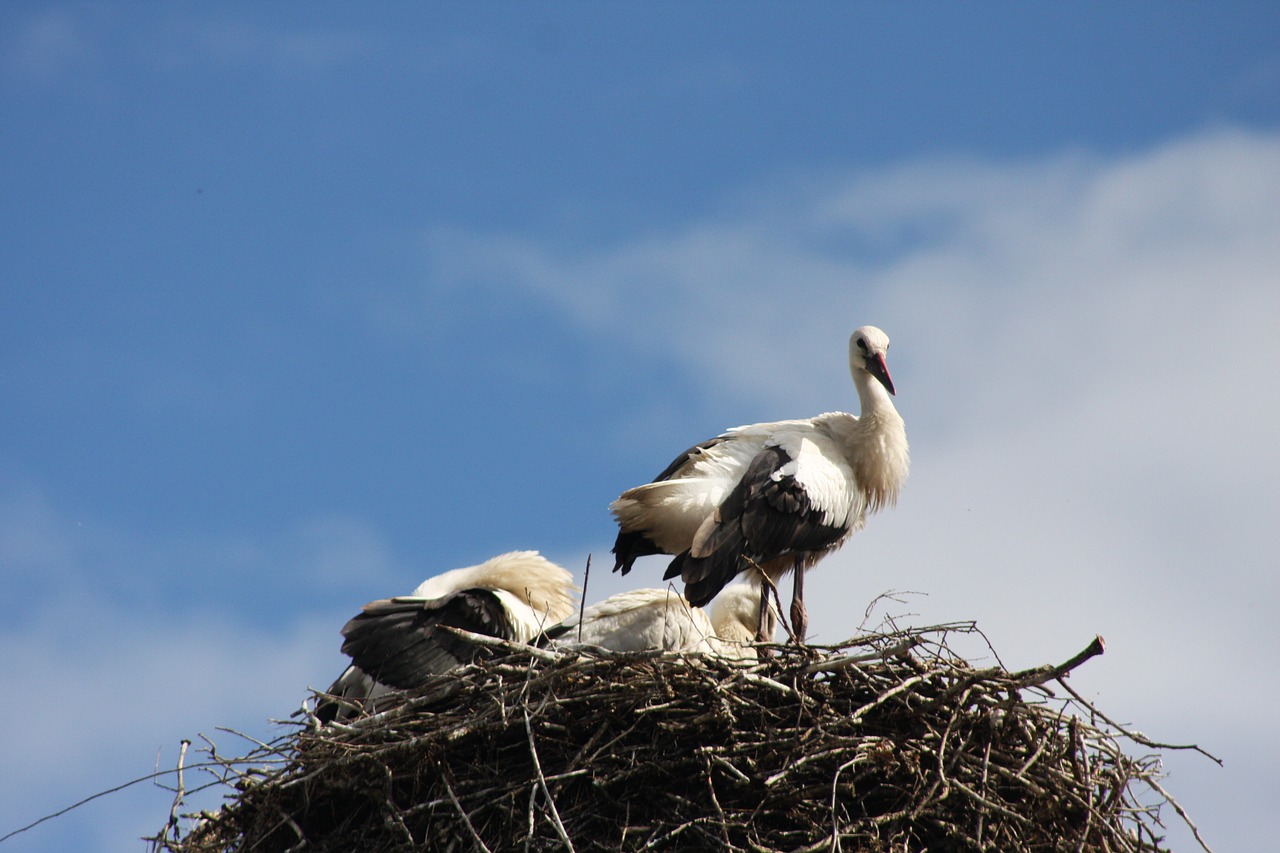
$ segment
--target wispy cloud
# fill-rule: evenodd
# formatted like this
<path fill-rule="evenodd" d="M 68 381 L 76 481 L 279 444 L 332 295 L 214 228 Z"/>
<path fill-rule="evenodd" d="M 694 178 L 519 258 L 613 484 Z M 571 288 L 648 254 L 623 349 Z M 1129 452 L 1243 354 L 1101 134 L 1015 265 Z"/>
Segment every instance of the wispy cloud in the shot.
<path fill-rule="evenodd" d="M 649 238 L 587 252 L 521 236 L 434 234 L 434 287 L 509 286 L 537 295 L 587 335 L 622 339 L 642 360 L 675 360 L 700 393 L 716 401 L 753 400 L 776 416 L 801 416 L 852 403 L 842 352 L 849 329 L 866 321 L 885 326 L 895 341 L 890 357 L 914 448 L 914 471 L 902 502 L 819 567 L 810 582 L 814 629 L 829 642 L 848 636 L 861 620 L 861 605 L 888 588 L 929 592 L 901 607 L 925 622 L 977 617 L 1013 666 L 1064 659 L 1099 631 L 1113 650 L 1081 675 L 1077 686 L 1105 697 L 1104 704 L 1172 739 L 1197 739 L 1235 753 L 1245 747 L 1232 731 L 1264 741 L 1279 688 L 1267 684 L 1245 702 L 1220 702 L 1256 673 L 1276 668 L 1280 634 L 1266 614 L 1280 607 L 1280 541 L 1268 532 L 1280 495 L 1280 415 L 1273 390 L 1280 385 L 1280 288 L 1280 135 L 1221 129 L 1118 158 L 1078 151 L 1012 164 L 942 158 L 813 183 L 807 197 L 787 192 L 772 209 L 767 199 Z M 672 453 L 704 435 L 680 435 L 676 418 L 667 425 Z M 1241 773 L 1226 784 L 1258 788 L 1264 781 Z"/>
<path fill-rule="evenodd" d="M 307 687 L 324 688 L 342 668 L 339 628 L 364 600 L 397 590 L 417 577 L 405 574 L 377 530 L 361 519 L 335 516 L 309 518 L 271 534 L 155 536 L 68 514 L 46 492 L 32 486 L 0 494 L 0 563 L 6 571 L 0 643 L 6 650 L 6 676 L 21 723 L 0 732 L 0 748 L 10 772 L 0 776 L 0 835 L 70 804 L 70 798 L 90 795 L 173 764 L 180 739 L 207 734 L 226 752 L 244 751 L 249 744 L 217 728 L 225 726 L 261 739 L 275 731 L 270 720 L 286 718 L 306 696 Z M 136 850 L 138 836 L 159 829 L 170 794 L 146 782 L 72 815 L 32 831 L 32 839 L 52 849 L 60 838 L 80 842 L 95 833 L 94 850 Z M 204 797 L 190 804 L 215 808 L 217 798 Z M 253 606 L 252 596 L 271 599 Z"/>
<path fill-rule="evenodd" d="M 780 417 L 849 405 L 841 351 L 849 327 L 868 320 L 884 325 L 897 342 L 891 356 L 919 457 L 943 451 L 961 456 L 918 465 L 908 500 L 922 500 L 933 476 L 954 467 L 923 526 L 935 530 L 971 494 L 1004 493 L 1013 517 L 991 517 L 980 534 L 1008 544 L 1020 530 L 1037 530 L 1008 561 L 1031 561 L 1046 532 L 1023 517 L 1026 495 L 1076 503 L 1068 515 L 1090 514 L 1093 524 L 1059 523 L 1059 536 L 1088 543 L 1083 531 L 1116 524 L 1132 540 L 1114 556 L 1174 560 L 1162 583 L 1196 574 L 1177 555 L 1235 555 L 1227 575 L 1259 569 L 1255 523 L 1275 499 L 1277 413 L 1267 389 L 1276 385 L 1280 343 L 1268 326 L 1279 313 L 1280 138 L 1225 131 L 1189 139 L 1113 161 L 1077 153 L 1011 166 L 955 161 L 916 163 L 840 182 L 807 205 L 812 231 L 765 228 L 757 217 L 693 223 L 677 233 L 591 253 L 566 251 L 528 239 L 435 234 L 435 287 L 506 281 L 540 295 L 588 334 L 624 339 L 637 353 L 679 362 L 703 395 L 764 400 Z M 829 245 L 842 232 L 853 245 L 874 240 L 882 249 L 860 256 Z M 1168 534 L 1190 523 L 1204 527 L 1189 546 Z M 1089 553 L 1089 566 L 1113 564 Z"/>
<path fill-rule="evenodd" d="M 1269 328 L 1279 311 L 1280 136 L 1226 131 L 1192 137 L 1131 156 L 1113 159 L 1078 152 L 1005 166 L 962 160 L 919 162 L 832 182 L 797 211 L 808 227 L 772 228 L 767 204 L 622 246 L 583 252 L 518 237 L 435 233 L 434 288 L 505 282 L 545 298 L 588 335 L 622 336 L 636 351 L 678 360 L 706 394 L 767 400 L 783 414 L 799 415 L 848 404 L 851 394 L 843 367 L 844 338 L 853 324 L 882 323 L 896 340 L 891 356 L 920 460 L 907 502 L 936 501 L 917 523 L 935 530 L 974 500 L 994 501 L 1017 522 L 974 528 L 1007 545 L 1032 530 L 1010 562 L 1035 559 L 1036 543 L 1057 537 L 1099 543 L 1114 541 L 1117 559 L 1143 552 L 1178 564 L 1190 554 L 1241 553 L 1237 541 L 1262 546 L 1248 531 L 1276 492 L 1278 414 L 1269 393 L 1280 371 L 1280 341 Z M 1048 527 L 1027 518 L 1028 497 L 1075 503 Z M 1201 531 L 1173 547 L 1169 531 L 1198 521 Z M 1163 573 L 1163 583 L 1196 576 L 1188 566 Z M 1234 564 L 1245 573 L 1259 569 L 1256 558 Z M 839 246 L 845 245 L 878 245 L 861 253 Z"/>
<path fill-rule="evenodd" d="M 182 21 L 171 26 L 177 45 L 224 66 L 242 69 L 266 69 L 282 75 L 311 74 L 339 69 L 369 56 L 376 50 L 377 37 L 370 31 L 329 30 L 305 27 L 273 29 L 227 19 L 209 18 Z"/>
<path fill-rule="evenodd" d="M 1112 647 L 1077 676 L 1075 685 L 1156 736 L 1199 741 L 1240 757 L 1225 771 L 1182 763 L 1192 813 L 1218 786 L 1263 791 L 1266 780 L 1246 738 L 1265 744 L 1278 687 L 1257 685 L 1248 702 L 1223 702 L 1250 673 L 1275 669 L 1280 638 L 1270 614 L 1280 605 L 1280 543 L 1268 533 L 1280 493 L 1274 389 L 1280 382 L 1280 346 L 1272 328 L 1279 313 L 1280 136 L 1223 130 L 1119 158 L 1078 151 L 1014 164 L 941 159 L 811 182 L 776 194 L 751 191 L 713 217 L 609 247 L 568 247 L 531 237 L 436 230 L 429 235 L 432 299 L 477 285 L 538 300 L 584 337 L 627 347 L 638 363 L 675 364 L 712 408 L 757 408 L 767 416 L 797 416 L 854 404 L 842 351 L 852 326 L 875 321 L 895 338 L 890 360 L 913 443 L 915 468 L 902 501 L 816 570 L 810 581 L 813 628 L 820 640 L 838 641 L 856 630 L 866 602 L 888 588 L 928 592 L 898 607 L 908 622 L 977 618 L 1011 666 L 1064 659 L 1099 631 Z M 37 489 L 11 490 L 0 501 L 0 557 L 22 583 L 44 578 L 17 628 L 0 638 L 14 654 L 16 682 L 41 685 L 39 728 L 11 732 L 0 750 L 19 766 L 38 762 L 37 784 L 4 792 L 6 825 L 44 808 L 54 780 L 93 766 L 86 785 L 116 782 L 143 753 L 213 724 L 248 725 L 295 707 L 304 685 L 331 678 L 343 612 L 321 614 L 302 602 L 275 624 L 232 620 L 200 596 L 166 611 L 147 588 L 170 565 L 227 588 L 248 577 L 339 589 L 380 576 L 378 595 L 396 591 L 407 576 L 375 527 L 359 518 L 312 518 L 271 534 L 156 538 L 70 515 Z M 623 584 L 598 558 L 589 599 L 632 585 L 659 585 L 657 566 L 640 566 Z M 693 440 L 677 400 L 650 438 L 674 453 Z M 107 739 L 83 724 L 86 697 L 118 726 Z M 148 830 L 160 819 L 164 793 L 150 792 Z M 434 321 L 425 316 L 396 325 L 401 336 Z M 601 556 L 608 542 L 585 543 Z"/>
<path fill-rule="evenodd" d="M 276 731 L 269 720 L 286 718 L 305 696 L 307 685 L 323 687 L 338 670 L 336 619 L 283 615 L 284 625 L 267 630 L 213 615 L 171 611 L 134 611 L 104 604 L 70 589 L 34 630 L 0 631 L 15 722 L 0 732 L 0 749 L 5 755 L 8 772 L 0 776 L 0 835 L 71 804 L 68 797 L 88 796 L 175 764 L 180 739 L 196 740 L 188 763 L 195 763 L 202 733 L 229 755 L 248 750 L 250 744 L 218 728 L 227 727 L 261 739 Z M 146 782 L 31 831 L 30 842 L 48 845 L 50 839 L 64 838 L 73 846 L 104 850 L 137 850 L 140 836 L 159 830 L 172 795 Z M 214 808 L 218 799 L 205 794 L 188 805 Z M 191 788 L 207 778 L 193 770 L 187 780 Z"/>
<path fill-rule="evenodd" d="M 123 27 L 124 17 L 107 7 L 72 6 L 46 9 L 17 20 L 5 39 L 4 68 L 13 78 L 44 84 L 83 81 L 86 69 L 112 67 L 121 63 L 153 65 L 172 71 L 178 69 L 207 71 L 212 66 L 226 71 L 268 73 L 282 78 L 307 77 L 347 68 L 376 54 L 380 37 L 374 29 L 324 27 L 302 23 L 282 27 L 250 22 L 246 19 L 212 14 L 193 16 L 179 10 L 161 10 L 157 15 L 144 17 L 132 28 Z"/>
<path fill-rule="evenodd" d="M 3 38 L 4 49 L 0 52 L 6 72 L 13 77 L 43 83 L 53 82 L 88 61 L 92 55 L 92 28 L 85 16 L 66 8 L 46 8 L 21 20 L 14 21 Z"/>

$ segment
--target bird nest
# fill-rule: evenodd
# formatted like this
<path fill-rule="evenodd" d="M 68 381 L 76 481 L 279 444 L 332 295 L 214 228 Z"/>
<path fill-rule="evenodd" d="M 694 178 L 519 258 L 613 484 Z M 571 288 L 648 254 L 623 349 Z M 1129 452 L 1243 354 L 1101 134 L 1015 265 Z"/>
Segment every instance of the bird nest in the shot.
<path fill-rule="evenodd" d="M 1164 808 L 1191 822 L 1159 784 L 1159 753 L 1169 748 L 1112 723 L 1065 683 L 1067 672 L 1102 649 L 1099 640 L 1067 663 L 1018 672 L 973 666 L 951 651 L 948 639 L 977 629 L 965 623 L 871 634 L 837 647 L 777 646 L 769 658 L 752 667 L 670 653 L 599 654 L 554 652 L 499 644 L 493 657 L 450 673 L 381 714 L 320 728 L 310 716 L 277 740 L 231 760 L 206 751 L 229 800 L 218 812 L 180 816 L 181 784 L 169 824 L 151 841 L 154 850 L 179 851 L 610 850 L 620 849 L 789 851 L 1060 850 L 1156 851 L 1162 849 Z"/>

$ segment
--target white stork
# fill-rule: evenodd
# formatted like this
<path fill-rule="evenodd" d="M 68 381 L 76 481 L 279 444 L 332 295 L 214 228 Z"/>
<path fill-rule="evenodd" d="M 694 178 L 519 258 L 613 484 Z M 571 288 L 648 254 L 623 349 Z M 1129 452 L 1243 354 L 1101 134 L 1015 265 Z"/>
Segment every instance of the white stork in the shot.
<path fill-rule="evenodd" d="M 343 627 L 343 651 L 353 662 L 327 691 L 345 702 L 321 701 L 315 712 L 321 723 L 347 716 L 393 689 L 409 689 L 423 685 L 428 678 L 477 659 L 481 649 L 451 631 L 436 629 L 445 626 L 516 642 L 530 642 L 548 626 L 561 622 L 575 612 L 572 574 L 533 551 L 515 551 L 496 556 L 478 565 L 444 572 L 423 582 L 409 595 L 373 601 Z"/>
<path fill-rule="evenodd" d="M 580 632 L 577 614 L 544 634 L 552 648 L 570 648 L 580 645 L 596 647 L 615 652 L 658 650 L 704 653 L 737 660 L 755 660 L 756 652 L 749 644 L 756 639 L 761 620 L 759 609 L 763 598 L 758 587 L 747 582 L 727 585 L 712 602 L 708 611 L 692 605 L 674 589 L 638 589 L 617 594 L 584 609 Z M 770 606 L 766 618 L 767 632 L 771 637 L 776 623 L 776 611 Z"/>
<path fill-rule="evenodd" d="M 808 621 L 803 599 L 803 574 L 865 524 L 866 514 L 894 504 L 910 466 L 904 423 L 890 399 L 895 392 L 885 361 L 890 338 L 875 326 L 862 326 L 852 334 L 849 347 L 850 370 L 860 403 L 861 415 L 833 412 L 806 419 L 741 426 L 693 447 L 675 459 L 652 483 L 629 489 L 610 505 L 621 530 L 612 550 L 616 557 L 614 571 L 628 572 L 638 557 L 655 554 L 674 555 L 663 578 L 682 577 L 686 596 L 693 605 L 703 605 L 739 573 L 760 571 L 774 584 L 789 571 L 796 571 L 791 616 L 796 639 L 803 641 Z"/>

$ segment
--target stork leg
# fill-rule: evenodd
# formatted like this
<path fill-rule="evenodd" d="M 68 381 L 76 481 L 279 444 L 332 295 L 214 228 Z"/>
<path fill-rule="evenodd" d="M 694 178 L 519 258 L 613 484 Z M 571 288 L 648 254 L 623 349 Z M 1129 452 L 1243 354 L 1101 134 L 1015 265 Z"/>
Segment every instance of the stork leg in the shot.
<path fill-rule="evenodd" d="M 761 575 L 761 595 L 756 636 L 756 642 L 764 643 L 773 641 L 773 633 L 771 628 L 769 616 L 770 596 L 777 594 L 772 582 L 767 576 Z"/>
<path fill-rule="evenodd" d="M 794 581 L 793 598 L 790 611 L 793 632 L 797 642 L 803 645 L 807 632 L 807 611 L 803 599 L 803 585 L 805 572 L 802 563 L 797 559 L 794 570 Z"/>

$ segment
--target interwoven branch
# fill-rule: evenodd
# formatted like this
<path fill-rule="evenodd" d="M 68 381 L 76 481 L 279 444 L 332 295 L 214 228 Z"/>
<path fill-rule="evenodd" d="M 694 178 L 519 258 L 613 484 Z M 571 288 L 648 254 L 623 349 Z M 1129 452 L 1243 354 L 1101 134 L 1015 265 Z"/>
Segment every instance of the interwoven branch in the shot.
<path fill-rule="evenodd" d="M 1081 697 L 1057 698 L 1043 685 L 1102 651 L 1094 644 L 1065 664 L 1012 673 L 996 668 L 975 669 L 948 650 L 948 636 L 975 629 L 963 624 L 870 635 L 839 647 L 811 649 L 780 645 L 769 659 L 750 669 L 713 659 L 667 653 L 532 655 L 521 648 L 450 674 L 388 711 L 344 725 L 318 727 L 308 720 L 287 736 L 289 765 L 257 776 L 240 768 L 226 776 L 230 800 L 217 814 L 198 816 L 184 838 L 171 825 L 152 841 L 155 849 L 196 853 L 232 851 L 647 849 L 678 850 L 1160 850 L 1162 805 L 1187 818 L 1158 785 L 1158 753 L 1127 754 L 1127 747 L 1150 749 L 1105 722 Z"/>

